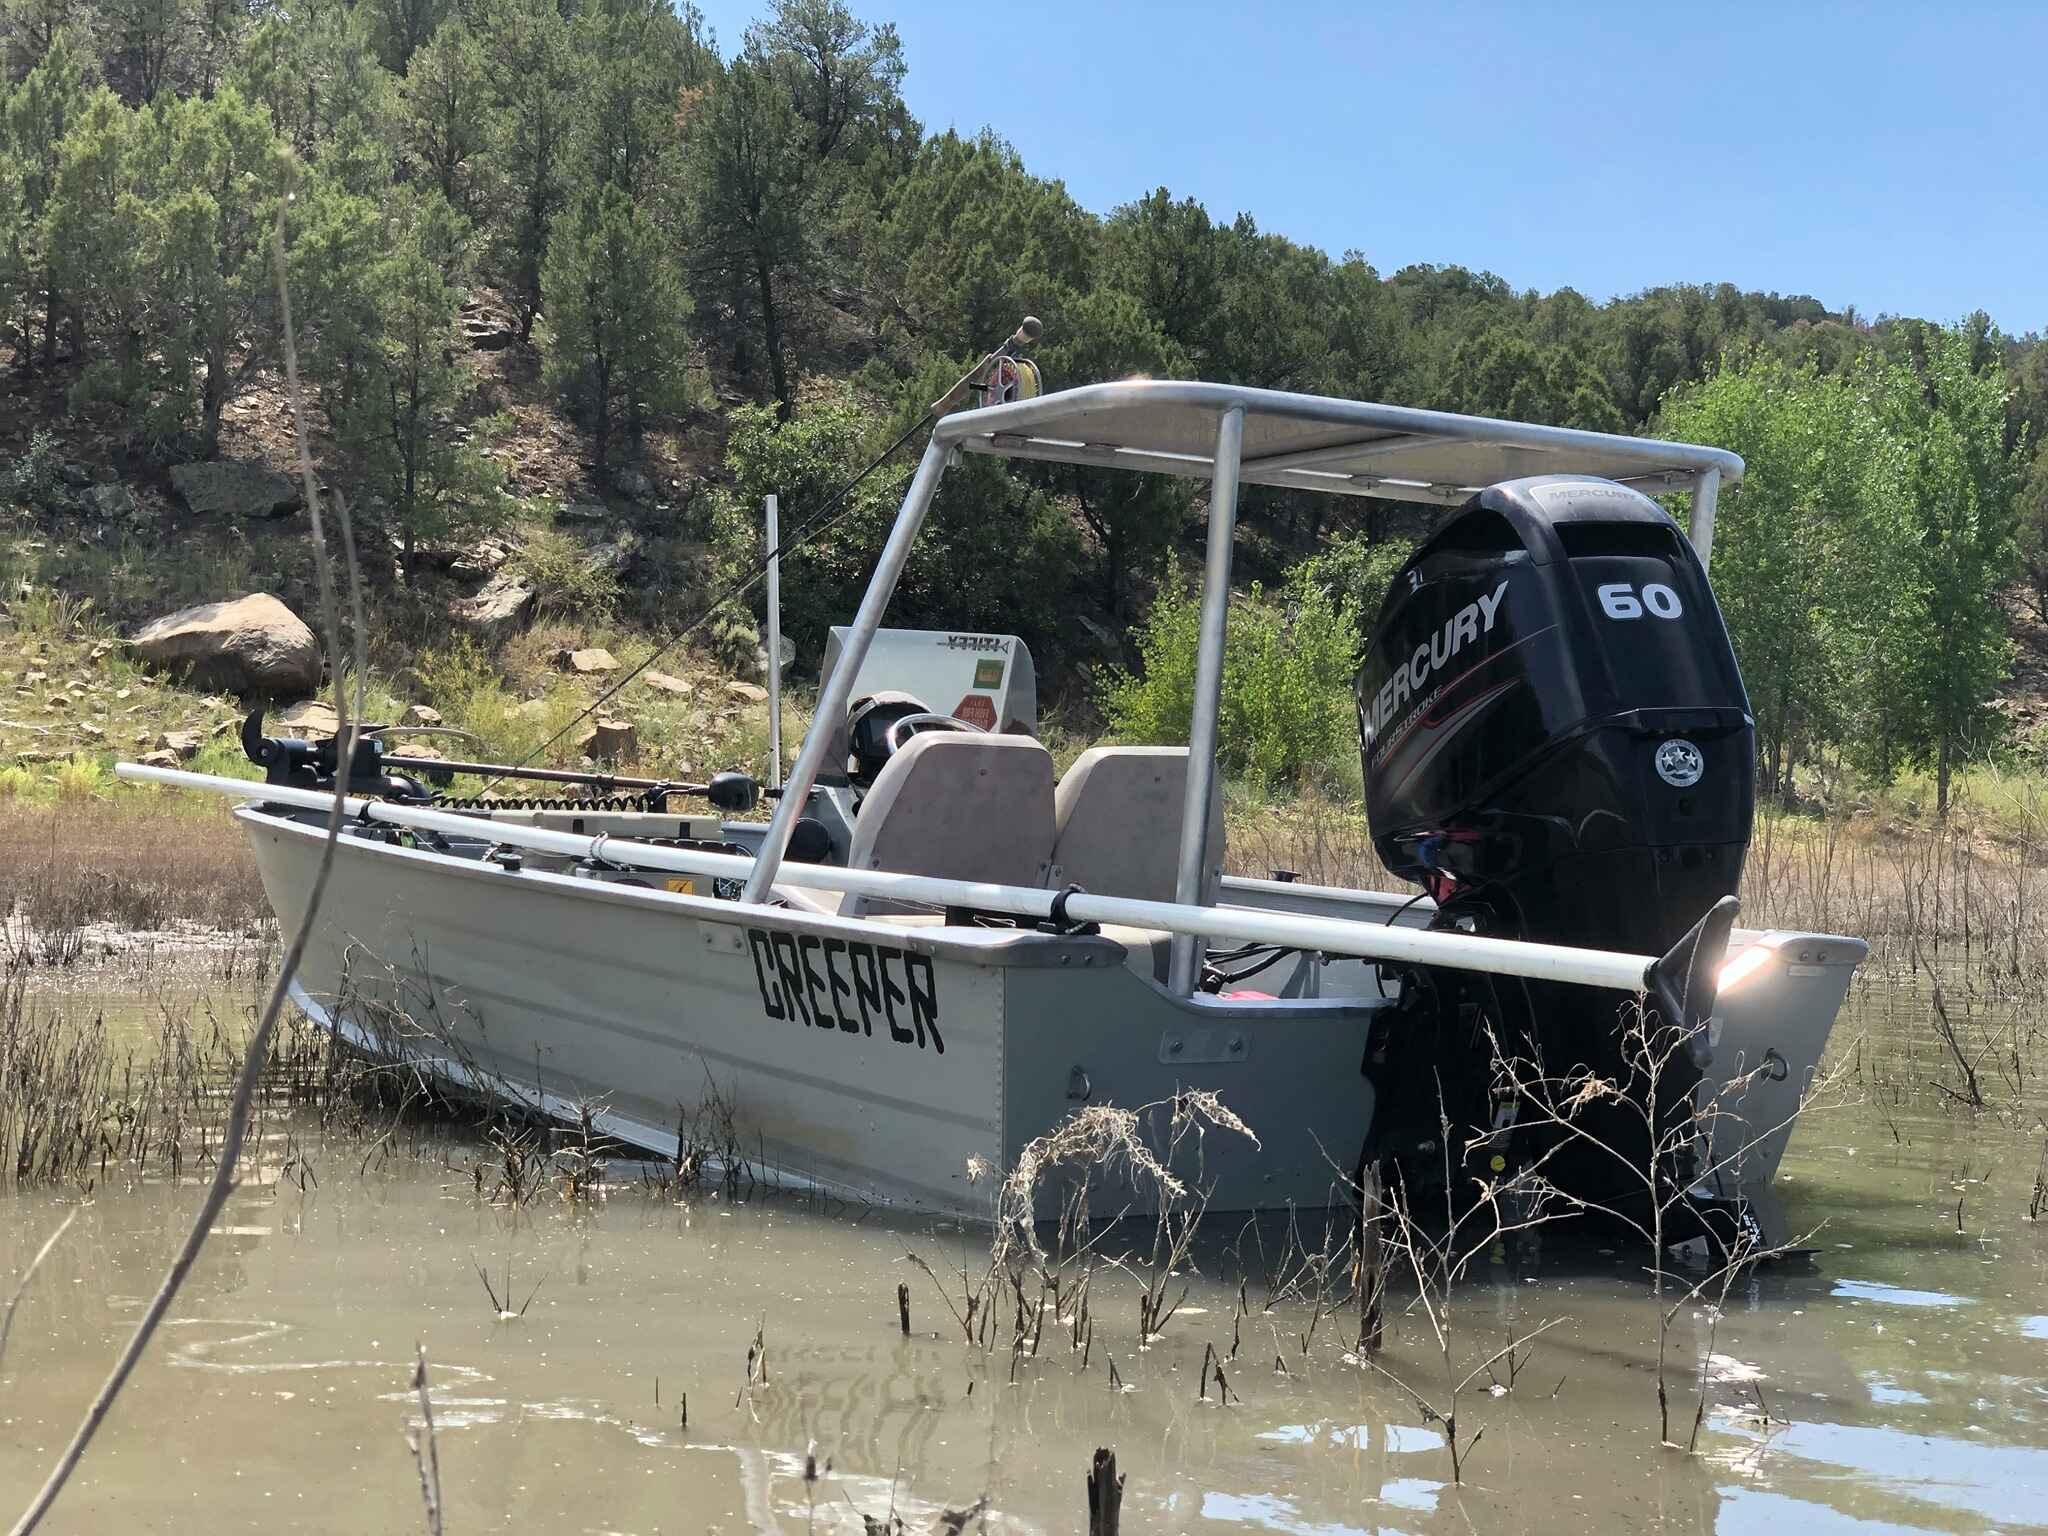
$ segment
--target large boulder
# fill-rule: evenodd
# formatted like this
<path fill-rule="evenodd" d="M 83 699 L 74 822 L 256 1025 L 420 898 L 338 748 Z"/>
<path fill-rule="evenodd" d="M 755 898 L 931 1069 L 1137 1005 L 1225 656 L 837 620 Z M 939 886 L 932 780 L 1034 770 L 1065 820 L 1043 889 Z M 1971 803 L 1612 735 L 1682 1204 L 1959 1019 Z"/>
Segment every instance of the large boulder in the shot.
<path fill-rule="evenodd" d="M 146 664 L 187 674 L 199 686 L 255 695 L 302 695 L 319 687 L 322 671 L 321 648 L 307 625 L 278 598 L 264 592 L 184 609 L 152 621 L 136 633 L 131 642 L 135 656 Z"/>
<path fill-rule="evenodd" d="M 303 503 L 299 488 L 290 477 L 259 461 L 224 460 L 176 465 L 169 471 L 174 491 L 193 514 L 218 515 L 237 520 L 278 516 L 298 510 Z"/>

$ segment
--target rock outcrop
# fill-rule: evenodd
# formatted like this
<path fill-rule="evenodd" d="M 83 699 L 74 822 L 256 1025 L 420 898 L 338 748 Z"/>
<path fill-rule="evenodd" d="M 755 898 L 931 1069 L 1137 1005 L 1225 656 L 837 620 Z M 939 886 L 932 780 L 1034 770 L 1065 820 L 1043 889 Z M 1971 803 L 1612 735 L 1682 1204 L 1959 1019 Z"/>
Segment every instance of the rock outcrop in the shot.
<path fill-rule="evenodd" d="M 173 488 L 188 510 L 198 515 L 218 515 L 237 520 L 278 516 L 298 510 L 303 503 L 299 487 L 289 476 L 257 461 L 224 460 L 176 465 L 169 470 Z"/>
<path fill-rule="evenodd" d="M 470 628 L 481 631 L 493 631 L 518 625 L 531 614 L 536 600 L 536 589 L 509 574 L 502 572 L 492 577 L 475 595 L 454 601 L 450 606 L 451 616 Z"/>
<path fill-rule="evenodd" d="M 146 664 L 187 675 L 196 685 L 252 695 L 287 696 L 306 694 L 318 687 L 323 669 L 320 648 L 310 628 L 274 594 L 256 593 L 237 598 L 183 609 L 146 624 L 132 639 L 133 653 Z"/>

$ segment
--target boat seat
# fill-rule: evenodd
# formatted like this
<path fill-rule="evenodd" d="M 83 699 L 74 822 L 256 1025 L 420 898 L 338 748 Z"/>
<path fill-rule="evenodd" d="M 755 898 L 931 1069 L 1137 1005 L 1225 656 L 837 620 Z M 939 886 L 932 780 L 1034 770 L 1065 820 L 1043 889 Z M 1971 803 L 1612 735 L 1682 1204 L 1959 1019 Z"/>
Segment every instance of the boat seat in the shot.
<path fill-rule="evenodd" d="M 1055 798 L 1052 883 L 1078 884 L 1091 894 L 1165 902 L 1174 901 L 1183 805 L 1185 801 L 1188 755 L 1185 747 L 1114 746 L 1093 748 L 1080 755 L 1059 782 Z M 1224 841 L 1220 784 L 1212 779 L 1201 900 L 1213 904 L 1219 888 Z"/>
<path fill-rule="evenodd" d="M 856 815 L 847 866 L 957 880 L 1040 887 L 1046 883 L 1054 835 L 1054 777 L 1051 756 L 1038 741 L 1023 735 L 928 732 L 909 737 L 882 767 Z M 897 904 L 848 893 L 838 909 L 844 917 L 900 910 Z"/>

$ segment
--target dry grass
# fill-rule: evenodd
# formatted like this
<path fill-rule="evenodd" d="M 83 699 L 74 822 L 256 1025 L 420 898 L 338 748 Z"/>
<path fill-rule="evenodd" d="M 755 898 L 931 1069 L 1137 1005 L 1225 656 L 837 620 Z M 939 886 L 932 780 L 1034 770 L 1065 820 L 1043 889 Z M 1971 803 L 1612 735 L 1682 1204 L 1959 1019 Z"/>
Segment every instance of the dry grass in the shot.
<path fill-rule="evenodd" d="M 272 919 L 246 841 L 224 809 L 212 807 L 202 816 L 158 796 L 73 800 L 50 805 L 0 802 L 0 947 L 6 968 L 64 963 L 91 953 L 88 931 L 94 924 L 134 932 L 157 932 L 185 925 L 237 935 L 268 931 Z"/>

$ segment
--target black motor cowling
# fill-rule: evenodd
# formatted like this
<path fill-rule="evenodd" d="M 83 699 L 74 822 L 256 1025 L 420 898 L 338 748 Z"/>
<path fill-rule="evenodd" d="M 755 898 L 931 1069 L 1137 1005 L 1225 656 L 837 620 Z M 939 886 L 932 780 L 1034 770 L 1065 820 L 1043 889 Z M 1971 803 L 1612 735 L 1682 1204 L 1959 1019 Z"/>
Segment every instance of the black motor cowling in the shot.
<path fill-rule="evenodd" d="M 1369 826 L 1387 868 L 1423 884 L 1440 908 L 1432 925 L 1532 941 L 1660 955 L 1739 883 L 1753 813 L 1753 722 L 1726 629 L 1696 554 L 1672 518 L 1640 492 L 1604 480 L 1556 475 L 1511 481 L 1482 490 L 1412 556 L 1393 582 L 1356 681 Z M 1406 997 L 1410 1039 L 1390 1047 L 1410 1064 L 1386 1063 L 1381 1098 L 1423 1088 L 1453 1064 L 1472 1113 L 1485 1113 L 1486 1028 L 1511 1049 L 1540 1050 L 1548 1069 L 1626 1070 L 1617 1050 L 1617 993 L 1439 970 L 1415 974 Z"/>
<path fill-rule="evenodd" d="M 1393 583 L 1357 682 L 1369 823 L 1377 851 L 1391 870 L 1423 883 L 1440 905 L 1484 898 L 1535 940 L 1657 955 L 1738 883 L 1752 819 L 1753 727 L 1735 658 L 1699 560 L 1673 520 L 1642 493 L 1602 480 L 1547 476 L 1504 483 L 1479 493 L 1408 561 Z"/>

